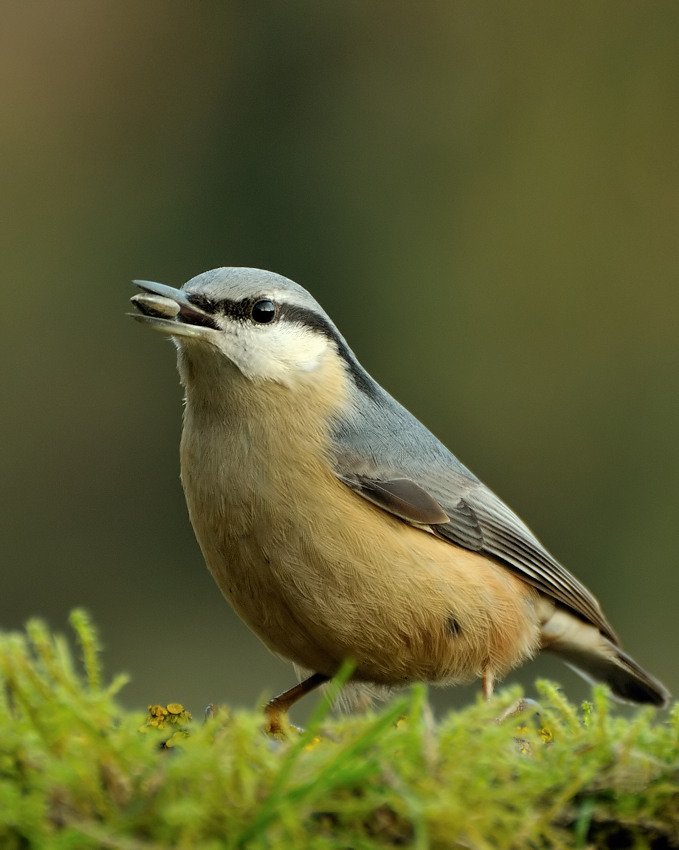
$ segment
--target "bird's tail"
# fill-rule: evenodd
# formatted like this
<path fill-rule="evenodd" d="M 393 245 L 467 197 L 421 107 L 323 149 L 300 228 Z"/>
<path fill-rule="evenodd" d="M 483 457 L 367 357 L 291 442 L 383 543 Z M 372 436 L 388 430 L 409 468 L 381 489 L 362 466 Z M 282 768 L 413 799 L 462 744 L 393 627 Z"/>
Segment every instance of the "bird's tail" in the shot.
<path fill-rule="evenodd" d="M 668 706 L 671 694 L 661 682 L 643 669 L 635 660 L 599 632 L 597 628 L 583 621 L 565 609 L 557 608 L 542 627 L 542 644 L 544 650 L 555 653 L 579 674 L 589 681 L 602 682 L 609 686 L 614 697 L 625 702 L 647 703 L 660 707 Z"/>

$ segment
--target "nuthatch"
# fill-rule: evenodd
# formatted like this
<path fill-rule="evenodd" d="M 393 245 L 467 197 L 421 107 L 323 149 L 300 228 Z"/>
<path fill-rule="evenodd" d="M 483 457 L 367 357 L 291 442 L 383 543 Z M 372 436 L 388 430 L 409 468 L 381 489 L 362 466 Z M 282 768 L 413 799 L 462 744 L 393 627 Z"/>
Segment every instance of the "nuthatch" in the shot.
<path fill-rule="evenodd" d="M 307 671 L 309 676 L 266 706 L 269 729 L 279 730 L 282 716 L 298 699 L 332 677 L 345 659 L 354 662 L 353 681 L 394 687 L 416 681 L 450 684 L 481 678 L 484 696 L 491 697 L 495 680 L 543 649 L 557 654 L 586 678 L 605 682 L 618 699 L 665 707 L 670 695 L 666 688 L 625 653 L 593 594 L 552 557 L 523 522 L 364 370 L 331 320 L 306 289 L 279 275 L 249 268 L 219 268 L 194 277 L 179 290 L 158 283 L 135 281 L 142 292 L 131 299 L 140 312 L 133 317 L 174 339 L 186 401 L 181 447 L 181 477 L 192 524 L 208 567 L 225 598 L 269 649 Z"/>

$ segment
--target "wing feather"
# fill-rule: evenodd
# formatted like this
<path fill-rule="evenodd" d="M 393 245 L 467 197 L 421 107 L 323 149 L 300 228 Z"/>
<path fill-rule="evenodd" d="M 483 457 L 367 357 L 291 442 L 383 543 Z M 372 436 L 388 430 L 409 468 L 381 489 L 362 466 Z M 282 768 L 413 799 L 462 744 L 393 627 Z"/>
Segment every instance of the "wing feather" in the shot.
<path fill-rule="evenodd" d="M 593 594 L 553 557 L 520 519 L 500 499 L 457 460 L 419 421 L 381 389 L 371 412 L 353 422 L 340 422 L 332 435 L 333 458 L 336 476 L 357 494 L 403 520 L 433 533 L 450 544 L 485 553 L 535 587 L 595 626 L 612 642 L 619 646 L 619 641 Z"/>

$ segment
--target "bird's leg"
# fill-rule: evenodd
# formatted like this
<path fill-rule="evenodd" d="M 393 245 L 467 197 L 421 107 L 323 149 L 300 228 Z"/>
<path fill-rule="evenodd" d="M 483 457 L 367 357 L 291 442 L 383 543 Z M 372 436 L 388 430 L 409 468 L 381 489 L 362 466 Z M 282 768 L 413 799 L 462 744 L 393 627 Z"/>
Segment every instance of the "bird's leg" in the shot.
<path fill-rule="evenodd" d="M 485 700 L 488 701 L 493 697 L 495 678 L 490 668 L 485 668 L 482 675 L 482 693 Z"/>
<path fill-rule="evenodd" d="M 301 698 L 329 680 L 327 675 L 316 673 L 308 678 L 271 699 L 264 708 L 265 722 L 265 732 L 273 737 L 285 737 L 282 720 L 292 706 Z"/>

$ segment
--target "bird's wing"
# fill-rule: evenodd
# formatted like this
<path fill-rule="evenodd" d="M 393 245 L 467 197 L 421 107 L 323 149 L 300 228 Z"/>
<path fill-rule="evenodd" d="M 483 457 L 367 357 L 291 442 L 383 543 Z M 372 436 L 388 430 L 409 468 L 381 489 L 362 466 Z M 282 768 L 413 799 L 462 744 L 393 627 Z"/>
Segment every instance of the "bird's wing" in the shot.
<path fill-rule="evenodd" d="M 380 403 L 354 423 L 344 421 L 334 430 L 332 444 L 335 473 L 342 482 L 362 497 L 386 511 L 451 543 L 471 550 L 485 553 L 548 596 L 553 598 L 592 624 L 618 646 L 619 640 L 604 615 L 596 598 L 547 551 L 524 523 L 489 489 L 470 472 L 411 414 L 385 393 Z"/>

